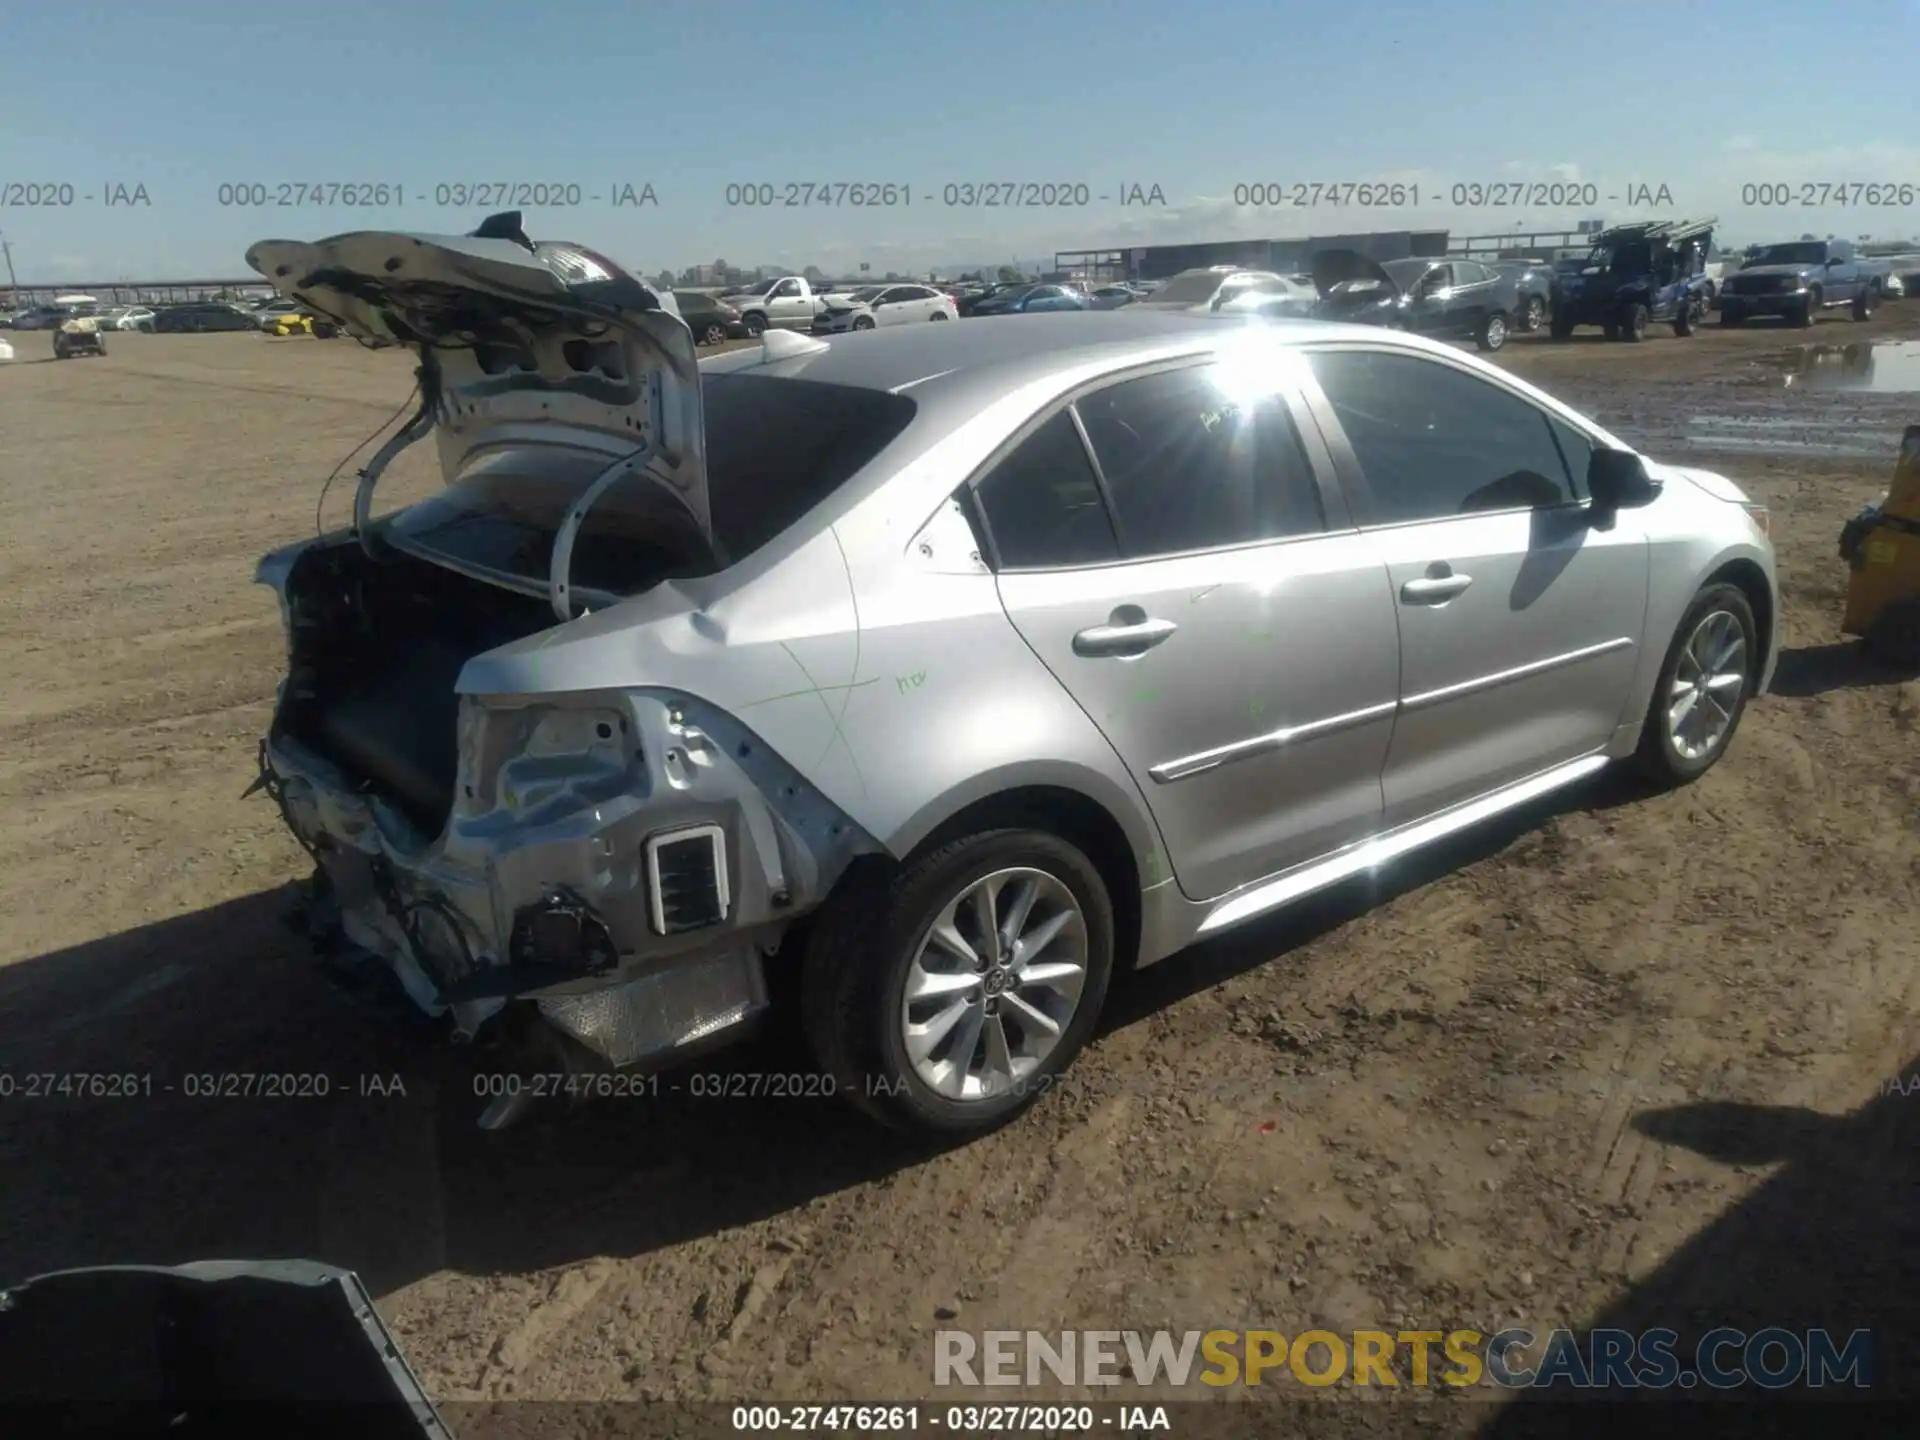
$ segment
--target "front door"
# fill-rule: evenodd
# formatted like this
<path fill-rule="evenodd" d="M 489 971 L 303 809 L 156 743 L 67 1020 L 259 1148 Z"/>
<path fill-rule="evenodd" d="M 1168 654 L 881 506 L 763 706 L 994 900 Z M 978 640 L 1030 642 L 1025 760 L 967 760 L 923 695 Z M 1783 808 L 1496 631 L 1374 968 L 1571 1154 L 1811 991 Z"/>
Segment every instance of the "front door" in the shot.
<path fill-rule="evenodd" d="M 1398 664 L 1397 624 L 1384 570 L 1368 541 L 1349 525 L 1327 457 L 1297 401 L 1297 362 L 1276 349 L 1270 364 L 1162 369 L 1109 383 L 1053 414 L 980 483 L 978 498 L 997 552 L 1001 598 L 1016 628 L 1107 737 L 1148 798 L 1182 892 L 1207 900 L 1371 835 L 1381 820 L 1380 774 L 1391 732 Z"/>
<path fill-rule="evenodd" d="M 1343 346 L 1312 353 L 1309 392 L 1361 524 L 1387 566 L 1401 634 L 1400 710 L 1383 776 L 1384 822 L 1394 827 L 1603 748 L 1622 722 L 1646 619 L 1650 547 L 1634 511 L 1622 512 L 1605 529 L 1596 525 L 1586 502 L 1584 471 L 1595 441 L 1529 398 L 1450 359 Z"/>
<path fill-rule="evenodd" d="M 1417 333 L 1437 336 L 1447 334 L 1452 323 L 1450 312 L 1454 284 L 1453 266 L 1447 262 L 1431 266 L 1416 283 L 1407 308 L 1407 328 Z"/>

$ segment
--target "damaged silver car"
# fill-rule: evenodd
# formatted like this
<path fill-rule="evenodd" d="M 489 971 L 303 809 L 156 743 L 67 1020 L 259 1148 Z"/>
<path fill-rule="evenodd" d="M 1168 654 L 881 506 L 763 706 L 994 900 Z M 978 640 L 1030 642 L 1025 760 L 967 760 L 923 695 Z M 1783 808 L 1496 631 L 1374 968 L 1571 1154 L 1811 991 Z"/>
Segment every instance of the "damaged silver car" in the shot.
<path fill-rule="evenodd" d="M 1524 382 L 1430 341 L 1377 329 L 1294 321 L 1251 326 L 1127 310 L 1036 319 L 1024 326 L 916 326 L 827 341 L 769 331 L 761 346 L 696 362 L 693 335 L 647 285 L 580 245 L 533 242 L 505 215 L 460 238 L 372 232 L 256 245 L 248 260 L 279 289 L 364 339 L 417 352 L 420 408 L 361 472 L 351 528 L 270 554 L 258 575 L 280 595 L 290 655 L 259 778 L 317 864 L 313 907 L 357 975 L 383 977 L 462 1037 L 524 1032 L 569 1070 L 656 1069 L 738 1036 L 769 1007 L 769 978 L 794 974 L 802 1023 L 832 1087 L 882 1119 L 952 1133 L 999 1124 L 1036 1098 L 1088 1040 L 1115 969 L 1150 962 L 1630 756 L 1672 784 L 1714 764 L 1773 666 L 1774 580 L 1764 512 L 1722 476 L 1654 465 Z M 432 436 L 447 483 L 435 497 L 375 520 L 374 489 L 396 453 Z"/>

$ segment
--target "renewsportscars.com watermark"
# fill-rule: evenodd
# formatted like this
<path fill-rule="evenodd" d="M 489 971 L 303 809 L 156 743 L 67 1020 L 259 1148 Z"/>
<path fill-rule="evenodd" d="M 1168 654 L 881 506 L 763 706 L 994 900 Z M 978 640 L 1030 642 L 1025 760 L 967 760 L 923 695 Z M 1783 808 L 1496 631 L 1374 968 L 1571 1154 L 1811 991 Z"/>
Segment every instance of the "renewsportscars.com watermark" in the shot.
<path fill-rule="evenodd" d="M 1871 1334 L 1864 1328 L 1847 1333 L 1770 1327 L 1750 1332 L 1722 1326 L 1685 1345 L 1676 1330 L 1524 1330 L 1307 1330 L 1291 1336 L 1272 1330 L 1148 1331 L 936 1331 L 933 1384 L 943 1387 L 1078 1385 L 1256 1386 L 1290 1381 L 1305 1386 L 1468 1387 L 1604 1389 L 1867 1388 L 1871 1383 Z"/>

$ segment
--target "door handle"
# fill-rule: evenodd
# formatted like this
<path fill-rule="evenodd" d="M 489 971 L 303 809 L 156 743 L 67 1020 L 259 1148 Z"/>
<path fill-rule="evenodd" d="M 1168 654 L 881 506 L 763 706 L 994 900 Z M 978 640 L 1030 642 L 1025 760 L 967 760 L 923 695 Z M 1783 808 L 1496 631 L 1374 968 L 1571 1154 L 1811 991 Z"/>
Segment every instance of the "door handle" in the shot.
<path fill-rule="evenodd" d="M 1178 628 L 1174 622 L 1164 619 L 1144 618 L 1092 627 L 1077 633 L 1073 638 L 1072 646 L 1074 654 L 1086 658 L 1140 655 L 1169 638 Z"/>
<path fill-rule="evenodd" d="M 1401 598 L 1405 604 L 1429 604 L 1442 603 L 1464 592 L 1472 584 L 1472 577 L 1464 574 L 1453 573 L 1406 581 L 1401 588 Z"/>

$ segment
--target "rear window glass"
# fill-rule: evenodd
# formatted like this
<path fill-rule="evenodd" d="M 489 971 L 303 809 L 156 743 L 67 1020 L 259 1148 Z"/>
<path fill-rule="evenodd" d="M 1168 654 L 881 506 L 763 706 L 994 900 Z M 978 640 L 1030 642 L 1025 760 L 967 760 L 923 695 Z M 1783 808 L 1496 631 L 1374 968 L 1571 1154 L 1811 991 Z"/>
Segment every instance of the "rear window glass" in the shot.
<path fill-rule="evenodd" d="M 906 429 L 917 409 L 911 399 L 875 390 L 747 374 L 703 375 L 711 515 L 725 563 L 737 563 L 765 545 L 838 489 Z M 541 584 L 547 580 L 555 534 L 568 508 L 604 467 L 601 458 L 555 451 L 531 474 L 521 451 L 497 465 L 480 464 L 469 477 L 393 517 L 393 533 L 416 548 Z M 638 480 L 614 488 L 595 504 L 576 542 L 571 577 L 574 586 L 618 594 L 639 593 L 664 579 L 714 573 L 720 566 L 661 486 Z"/>

